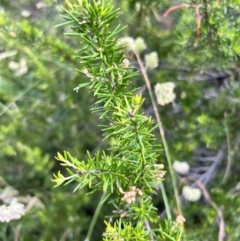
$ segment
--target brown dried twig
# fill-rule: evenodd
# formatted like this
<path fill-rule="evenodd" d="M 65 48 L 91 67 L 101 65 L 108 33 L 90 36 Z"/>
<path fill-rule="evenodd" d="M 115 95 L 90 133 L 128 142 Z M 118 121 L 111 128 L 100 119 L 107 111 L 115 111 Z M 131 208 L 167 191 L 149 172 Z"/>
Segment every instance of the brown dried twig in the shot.
<path fill-rule="evenodd" d="M 204 196 L 210 205 L 216 210 L 219 220 L 219 226 L 218 241 L 223 241 L 225 237 L 225 227 L 224 216 L 222 211 L 211 198 L 208 191 L 207 190 L 205 186 L 200 180 L 196 180 L 195 178 L 189 177 L 187 178 L 194 181 L 196 181 L 195 182 L 201 190 Z"/>
<path fill-rule="evenodd" d="M 201 5 L 189 4 L 180 4 L 173 6 L 169 8 L 169 9 L 164 12 L 163 17 L 167 17 L 169 13 L 177 9 L 184 8 L 191 8 L 189 7 L 195 8 L 196 15 L 197 29 L 196 35 L 198 36 L 200 35 L 201 19 L 200 9 Z"/>

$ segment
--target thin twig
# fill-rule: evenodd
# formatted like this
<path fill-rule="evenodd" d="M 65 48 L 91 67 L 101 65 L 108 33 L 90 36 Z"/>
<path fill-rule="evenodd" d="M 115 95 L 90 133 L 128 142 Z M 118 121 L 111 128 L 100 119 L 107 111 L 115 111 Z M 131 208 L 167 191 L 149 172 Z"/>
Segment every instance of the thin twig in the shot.
<path fill-rule="evenodd" d="M 216 211 L 220 222 L 219 225 L 218 241 L 223 241 L 225 237 L 225 227 L 224 216 L 222 211 L 212 200 L 204 184 L 199 180 L 194 179 L 190 177 L 188 179 L 194 180 L 195 182 L 201 190 L 204 196 L 209 203 Z"/>
<path fill-rule="evenodd" d="M 222 180 L 222 183 L 225 183 L 230 174 L 230 172 L 232 164 L 231 152 L 230 139 L 229 131 L 227 121 L 227 115 L 225 112 L 224 117 L 224 124 L 226 136 L 227 146 L 227 165 L 226 170 L 224 176 Z"/>
<path fill-rule="evenodd" d="M 196 16 L 197 27 L 197 31 L 196 33 L 198 37 L 200 33 L 201 22 L 201 18 L 200 11 L 201 5 L 189 4 L 178 4 L 174 6 L 173 6 L 164 12 L 163 17 L 167 17 L 169 13 L 177 9 L 184 8 L 191 8 L 189 7 L 195 8 Z"/>
<path fill-rule="evenodd" d="M 150 233 L 150 235 L 151 241 L 154 241 L 155 240 L 153 235 L 152 230 L 150 226 L 149 222 L 146 218 L 145 222 L 145 226 L 146 228 Z"/>
<path fill-rule="evenodd" d="M 68 227 L 64 232 L 60 240 L 58 241 L 65 241 L 67 237 L 70 232 L 70 230 Z"/>
<path fill-rule="evenodd" d="M 199 159 L 202 163 L 203 161 L 207 162 L 210 162 L 211 160 L 212 164 L 211 165 L 205 173 L 201 174 L 199 178 L 197 179 L 200 181 L 205 185 L 209 182 L 212 177 L 213 179 L 214 174 L 216 171 L 218 166 L 224 157 L 224 154 L 222 150 L 220 150 L 215 156 L 209 157 L 199 158 Z M 195 183 L 191 186 L 194 187 L 196 185 Z"/>
<path fill-rule="evenodd" d="M 19 239 L 20 232 L 21 228 L 21 226 L 22 225 L 18 224 L 15 230 L 14 241 L 18 241 Z"/>
<path fill-rule="evenodd" d="M 181 207 L 180 198 L 179 200 L 179 195 L 176 182 L 176 177 L 173 171 L 171 159 L 167 143 L 165 136 L 164 130 L 162 126 L 163 125 L 158 125 L 159 127 L 160 136 L 161 136 L 164 149 L 168 163 L 170 174 L 172 180 L 175 197 L 177 207 L 179 214 L 182 214 Z M 161 122 L 160 114 L 159 113 L 156 102 L 154 98 L 152 89 L 150 81 L 148 77 L 147 72 L 139 55 L 136 51 L 135 54 L 136 57 L 142 73 L 144 77 L 149 93 L 154 110 L 155 115 L 157 120 L 157 123 L 160 124 Z M 165 206 L 168 219 L 171 219 L 171 215 L 169 206 L 168 202 L 165 202 Z M 165 193 L 165 189 L 163 192 L 162 188 L 164 188 L 163 184 L 160 186 L 161 188 L 163 196 Z M 167 199 L 165 196 L 165 201 L 167 201 Z"/>

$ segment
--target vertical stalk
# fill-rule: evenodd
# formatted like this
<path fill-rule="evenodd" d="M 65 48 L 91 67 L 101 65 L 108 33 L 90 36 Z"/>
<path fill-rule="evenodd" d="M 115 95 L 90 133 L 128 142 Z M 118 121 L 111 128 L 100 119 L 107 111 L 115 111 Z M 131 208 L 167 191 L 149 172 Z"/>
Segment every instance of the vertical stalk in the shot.
<path fill-rule="evenodd" d="M 102 196 L 101 197 L 97 207 L 94 213 L 94 215 L 91 221 L 90 227 L 89 227 L 87 235 L 85 239 L 83 240 L 86 241 L 90 241 L 91 239 L 91 238 L 93 231 L 94 228 L 99 215 L 103 204 L 105 199 L 106 199 L 107 195 L 107 192 L 103 192 Z"/>
<path fill-rule="evenodd" d="M 222 180 L 222 183 L 225 183 L 226 182 L 228 177 L 229 177 L 232 164 L 231 150 L 230 139 L 229 130 L 227 122 L 227 118 L 228 116 L 226 112 L 225 111 L 224 118 L 224 124 L 226 136 L 227 146 L 227 165 L 226 170 L 224 176 Z"/>
<path fill-rule="evenodd" d="M 162 126 L 163 125 L 159 125 L 159 130 L 163 145 L 168 164 L 171 178 L 173 186 L 176 203 L 179 215 L 180 214 L 182 214 L 181 205 L 178 191 L 177 186 L 176 177 L 172 167 L 172 163 L 167 143 L 165 136 L 164 130 Z M 161 123 L 161 119 L 158 110 L 154 97 L 152 90 L 150 81 L 147 74 L 146 70 L 140 57 L 138 53 L 135 52 L 136 57 L 143 75 L 148 89 L 152 104 L 153 105 L 154 111 L 157 121 L 158 124 Z M 160 185 L 161 190 L 163 194 L 165 206 L 166 208 L 166 212 L 169 211 L 169 206 L 166 195 L 165 190 L 163 185 Z M 168 213 L 168 217 L 169 219 L 169 215 Z"/>

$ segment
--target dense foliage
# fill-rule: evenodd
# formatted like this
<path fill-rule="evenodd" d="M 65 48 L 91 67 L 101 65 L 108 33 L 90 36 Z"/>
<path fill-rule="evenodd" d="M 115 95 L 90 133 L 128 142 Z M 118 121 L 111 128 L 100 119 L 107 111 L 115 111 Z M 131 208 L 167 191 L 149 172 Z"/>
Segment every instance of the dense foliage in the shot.
<path fill-rule="evenodd" d="M 111 85 L 114 97 L 127 91 L 127 99 L 116 108 L 116 102 L 108 102 L 107 112 L 102 112 L 101 103 L 94 104 L 98 99 L 86 88 L 79 88 L 77 93 L 74 89 L 80 84 L 89 82 L 89 73 L 82 74 L 87 62 L 75 57 L 84 55 L 74 52 L 84 47 L 79 36 L 63 36 L 64 32 L 71 32 L 70 26 L 53 27 L 63 21 L 61 15 L 67 14 L 60 7 L 71 10 L 71 1 L 37 1 L 33 0 L 8 1 L 0 0 L 0 159 L 1 163 L 0 176 L 0 190 L 1 210 L 15 197 L 25 205 L 25 214 L 19 219 L 8 222 L 0 222 L 0 240 L 84 240 L 101 196 L 99 191 L 86 195 L 92 190 L 81 181 L 77 188 L 84 188 L 73 193 L 76 186 L 75 182 L 53 189 L 52 174 L 61 170 L 62 175 L 68 175 L 66 170 L 55 159 L 65 160 L 61 154 L 64 150 L 70 159 L 74 156 L 80 161 L 90 159 L 93 165 L 98 165 L 93 157 L 99 150 L 99 155 L 109 160 L 115 156 L 106 156 L 112 151 L 119 152 L 117 141 L 127 146 L 134 145 L 130 140 L 131 136 L 116 136 L 102 141 L 102 129 L 108 130 L 107 125 L 116 133 L 121 129 L 113 129 L 119 124 L 119 116 L 128 120 L 127 126 L 140 120 L 146 120 L 138 125 L 150 130 L 153 122 L 138 115 L 150 117 L 157 122 L 141 63 L 148 67 L 147 72 L 152 88 L 158 95 L 157 84 L 161 87 L 159 93 L 163 95 L 170 89 L 174 91 L 164 105 L 160 97 L 156 95 L 161 121 L 161 126 L 166 138 L 162 140 L 157 128 L 153 131 L 156 140 L 149 134 L 149 138 L 157 148 L 148 145 L 147 158 L 164 165 L 165 177 L 164 183 L 173 220 L 180 212 L 176 198 L 178 192 L 185 223 L 183 240 L 224 240 L 239 240 L 240 236 L 239 228 L 240 222 L 238 216 L 240 205 L 239 187 L 240 105 L 239 71 L 240 65 L 240 4 L 239 0 L 223 1 L 195 1 L 184 3 L 178 1 L 132 0 L 113 1 L 111 12 L 120 7 L 120 16 L 112 23 L 111 31 L 119 25 L 128 27 L 115 35 L 116 40 L 126 37 L 133 42 L 142 39 L 138 58 L 131 48 L 127 50 L 126 55 L 133 67 L 141 73 L 137 76 L 130 70 L 113 69 L 113 75 L 129 75 L 126 79 L 128 83 L 115 90 Z M 116 223 L 111 225 L 110 219 L 105 217 L 117 202 L 122 194 L 118 196 L 107 197 L 113 202 L 105 202 L 98 217 L 91 240 L 110 240 L 122 224 Z M 176 224 L 166 220 L 166 203 L 161 192 L 150 186 L 142 190 L 146 196 L 154 189 L 156 193 L 151 196 L 157 210 L 153 209 L 154 215 L 161 216 L 161 230 L 173 237 L 177 235 L 172 227 Z M 133 185 L 126 182 L 129 172 L 140 171 L 135 164 L 129 167 L 118 164 L 123 155 L 119 153 L 115 168 L 122 171 L 127 176 L 117 177 L 113 175 L 110 182 L 115 183 L 120 179 L 121 188 L 125 191 Z M 144 228 L 141 223 L 126 223 L 121 235 L 137 240 L 140 235 L 145 238 Z M 194 202 L 189 201 L 184 194 L 189 190 L 184 187 L 199 188 L 202 197 Z M 111 190 L 117 187 L 105 184 L 110 181 L 104 175 L 102 186 L 97 185 L 97 189 Z M 153 51 L 158 57 L 158 64 L 152 67 L 148 62 L 148 57 Z M 105 70 L 111 79 L 111 70 L 99 65 L 96 60 L 90 64 L 96 64 L 99 72 Z M 173 164 L 177 181 L 175 186 L 171 175 L 172 169 L 169 159 Z M 120 52 L 114 61 L 120 65 L 124 59 Z M 134 99 L 130 96 L 137 92 L 146 99 Z M 156 240 L 172 240 L 162 233 Z M 129 110 L 118 114 L 116 110 L 126 109 L 131 105 L 133 113 Z M 148 210 L 144 210 L 142 217 L 149 219 Z M 135 183 L 144 182 L 140 174 Z M 185 161 L 185 171 L 177 169 L 182 165 Z M 83 1 L 72 1 L 78 6 Z M 128 153 L 131 159 L 137 153 Z M 100 88 L 92 83 L 91 89 Z M 94 78 L 107 78 L 105 74 Z M 99 111 L 92 114 L 89 108 Z M 134 121 L 135 113 L 139 119 Z M 86 171 L 82 169 L 82 173 L 81 179 Z M 105 88 L 101 95 L 106 95 Z M 191 167 L 186 173 L 186 166 Z M 76 9 L 81 13 L 81 7 Z M 139 105 L 134 111 L 134 105 Z"/>

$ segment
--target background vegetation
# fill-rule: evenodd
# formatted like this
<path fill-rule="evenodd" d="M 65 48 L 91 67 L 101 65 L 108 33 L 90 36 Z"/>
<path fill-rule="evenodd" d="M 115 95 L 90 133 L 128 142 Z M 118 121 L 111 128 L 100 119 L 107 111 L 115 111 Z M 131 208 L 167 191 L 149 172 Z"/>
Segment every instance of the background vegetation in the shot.
<path fill-rule="evenodd" d="M 0 178 L 0 197 L 18 197 L 18 201 L 26 205 L 26 214 L 19 220 L 15 220 L 8 223 L 0 223 L 1 240 L 84 240 L 99 197 L 98 192 L 91 196 L 86 195 L 87 189 L 72 194 L 75 185 L 53 189 L 52 174 L 61 168 L 54 158 L 58 151 L 66 150 L 83 160 L 86 156 L 86 150 L 94 153 L 109 143 L 103 143 L 97 115 L 92 115 L 89 110 L 94 102 L 94 98 L 83 88 L 76 93 L 73 89 L 86 78 L 74 70 L 79 64 L 74 55 L 74 51 L 80 47 L 79 39 L 65 37 L 62 32 L 68 32 L 68 28 L 53 28 L 62 21 L 60 5 L 64 5 L 64 1 L 50 1 L 24 0 L 16 1 L 0 0 Z M 156 51 L 159 59 L 158 67 L 148 73 L 153 87 L 158 83 L 174 82 L 176 98 L 173 103 L 159 107 L 161 118 L 172 160 L 186 161 L 191 167 L 189 175 L 178 175 L 179 194 L 185 184 L 194 185 L 197 178 L 204 186 L 201 199 L 196 202 L 189 202 L 182 197 L 183 214 L 186 219 L 184 240 L 217 240 L 221 213 L 223 217 L 226 240 L 238 241 L 240 237 L 239 227 L 240 199 L 239 161 L 240 131 L 240 94 L 239 81 L 240 47 L 239 43 L 240 29 L 240 4 L 239 0 L 225 1 L 194 1 L 183 7 L 180 1 L 137 1 L 115 1 L 114 5 L 121 8 L 120 24 L 129 26 L 120 37 L 129 36 L 133 38 L 142 37 L 147 44 L 147 48 L 142 55 Z M 142 75 L 134 78 L 133 87 L 142 87 L 142 93 L 145 99 L 144 108 L 146 115 L 154 115 L 152 105 Z M 101 240 L 104 228 L 102 219 L 109 207 L 105 206 L 94 231 L 93 241 Z M 165 183 L 170 204 L 176 206 L 169 174 L 167 173 Z M 154 199 L 160 215 L 164 215 L 164 206 L 160 192 Z M 199 29 L 196 14 L 196 7 L 200 5 L 201 25 Z M 164 11 L 176 5 L 180 7 L 163 18 Z M 140 66 L 132 54 L 128 58 L 137 70 Z M 167 171 L 168 167 L 164 152 L 161 153 L 159 163 L 164 163 Z M 155 136 L 161 141 L 158 132 Z"/>

